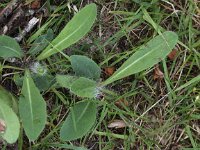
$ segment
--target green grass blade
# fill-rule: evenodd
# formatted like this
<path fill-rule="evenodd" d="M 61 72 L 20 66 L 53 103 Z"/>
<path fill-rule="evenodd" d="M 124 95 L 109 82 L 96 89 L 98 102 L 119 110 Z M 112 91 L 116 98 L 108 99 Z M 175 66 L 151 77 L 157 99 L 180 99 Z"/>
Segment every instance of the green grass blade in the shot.
<path fill-rule="evenodd" d="M 177 88 L 175 91 L 177 91 L 181 90 L 194 83 L 196 83 L 200 82 L 200 75 L 196 76 L 198 77 L 195 77 L 186 83 Z"/>
<path fill-rule="evenodd" d="M 190 126 L 188 124 L 185 129 L 186 132 L 189 138 L 194 149 L 198 148 L 196 146 L 196 142 L 194 140 L 191 130 L 190 131 Z"/>

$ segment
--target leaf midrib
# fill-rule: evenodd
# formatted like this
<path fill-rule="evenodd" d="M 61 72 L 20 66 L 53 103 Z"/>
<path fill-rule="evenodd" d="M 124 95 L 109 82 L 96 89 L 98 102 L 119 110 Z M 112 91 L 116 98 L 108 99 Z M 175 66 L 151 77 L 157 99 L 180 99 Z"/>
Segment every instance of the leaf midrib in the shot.
<path fill-rule="evenodd" d="M 34 128 L 33 119 L 33 114 L 32 101 L 30 89 L 30 84 L 28 78 L 26 78 L 26 82 L 27 88 L 28 98 L 30 106 L 31 120 L 32 120 L 31 122 L 32 130 Z"/>
<path fill-rule="evenodd" d="M 76 122 L 78 123 L 80 120 L 85 114 L 90 104 L 90 102 L 88 102 L 86 106 L 79 117 L 77 118 Z"/>
<path fill-rule="evenodd" d="M 54 47 L 50 49 L 50 50 L 43 54 L 43 55 L 47 55 L 53 51 L 56 47 L 62 43 L 67 40 L 76 32 L 90 19 L 92 15 L 91 14 L 88 18 L 88 19 L 85 20 L 75 31 L 70 34 L 64 39 L 59 42 L 55 45 L 51 45 Z M 61 32 L 62 32 L 62 31 L 61 30 Z M 59 51 L 60 51 L 60 50 L 59 49 Z"/>
<path fill-rule="evenodd" d="M 4 47 L 9 49 L 15 53 L 19 56 L 21 55 L 20 52 L 19 52 L 14 49 L 7 46 L 0 46 L 0 47 Z"/>
<path fill-rule="evenodd" d="M 140 60 L 144 58 L 148 55 L 152 53 L 158 49 L 161 45 L 159 45 L 153 50 L 148 52 L 144 55 L 138 59 L 137 58 L 134 62 L 133 60 L 133 63 L 130 64 L 126 67 L 117 73 L 113 75 L 113 78 L 117 78 L 115 77 L 117 76 L 128 69 L 134 64 L 135 64 L 140 61 Z M 147 48 L 146 46 L 145 48 Z M 112 79 L 112 78 L 111 77 L 111 79 Z"/>

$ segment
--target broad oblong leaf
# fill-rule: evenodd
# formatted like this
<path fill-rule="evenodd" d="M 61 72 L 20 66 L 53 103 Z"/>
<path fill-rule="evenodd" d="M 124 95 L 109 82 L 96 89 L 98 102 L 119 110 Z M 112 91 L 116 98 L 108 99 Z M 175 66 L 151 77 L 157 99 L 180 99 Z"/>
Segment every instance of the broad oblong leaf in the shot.
<path fill-rule="evenodd" d="M 25 132 L 29 139 L 29 140 L 33 141 L 36 140 L 44 128 L 47 119 L 46 104 L 38 89 L 35 85 L 28 70 L 26 70 L 24 79 L 23 83 L 22 92 L 22 96 L 20 97 L 19 106 L 19 112 L 22 122 Z"/>
<path fill-rule="evenodd" d="M 103 83 L 103 85 L 106 85 L 111 83 L 115 81 L 128 76 L 139 72 L 151 67 L 156 64 L 167 56 L 175 46 L 176 45 L 178 41 L 178 37 L 176 33 L 170 31 L 166 31 L 161 35 L 157 36 L 148 42 L 147 44 L 143 46 L 136 52 L 126 61 L 124 63 L 114 74 Z"/>
<path fill-rule="evenodd" d="M 2 102 L 4 100 L 0 100 L 0 121 L 2 126 L 2 122 L 5 126 L 5 131 L 2 133 L 0 133 L 0 137 L 1 137 L 9 143 L 12 144 L 16 142 L 19 136 L 20 126 L 19 120 L 17 116 L 14 111 L 13 111 L 11 107 L 10 107 L 6 104 Z"/>
<path fill-rule="evenodd" d="M 82 101 L 78 103 L 75 104 L 70 110 L 70 112 L 63 125 L 60 132 L 60 138 L 65 141 L 69 141 L 77 139 L 82 137 L 90 131 L 96 120 L 97 109 L 96 105 L 97 104 L 92 101 L 88 101 Z"/>
<path fill-rule="evenodd" d="M 83 36 L 87 34 L 91 28 L 96 18 L 97 13 L 97 9 L 95 4 L 89 4 L 82 9 L 73 17 L 60 33 L 49 45 L 37 58 L 39 60 L 45 59 L 46 58 L 70 46 L 80 40 Z"/>
<path fill-rule="evenodd" d="M 80 78 L 74 81 L 71 86 L 70 91 L 76 95 L 82 97 L 90 98 L 94 98 L 98 93 L 98 90 L 96 82 L 92 80 L 82 77 L 80 77 Z"/>
<path fill-rule="evenodd" d="M 71 87 L 71 86 L 76 79 L 74 76 L 66 75 L 56 75 L 56 80 L 59 85 L 59 86 L 70 89 Z"/>
<path fill-rule="evenodd" d="M 101 71 L 100 67 L 92 60 L 85 56 L 77 55 L 72 55 L 70 58 L 72 67 L 74 71 L 76 76 L 84 77 L 89 78 L 95 80 L 99 80 Z"/>
<path fill-rule="evenodd" d="M 0 36 L 0 57 L 3 57 L 5 59 L 9 58 L 14 57 L 20 58 L 23 57 L 24 54 L 16 40 L 8 36 L 4 35 L 2 36 Z"/>
<path fill-rule="evenodd" d="M 55 82 L 55 77 L 51 75 L 46 73 L 45 75 L 39 75 L 34 73 L 32 74 L 31 75 L 33 80 L 36 86 L 39 90 L 40 91 L 45 91 L 49 89 L 47 88 L 50 88 Z"/>
<path fill-rule="evenodd" d="M 18 103 L 16 98 L 9 92 L 0 85 L 0 104 L 2 102 L 6 104 L 13 109 L 15 113 L 18 113 Z"/>

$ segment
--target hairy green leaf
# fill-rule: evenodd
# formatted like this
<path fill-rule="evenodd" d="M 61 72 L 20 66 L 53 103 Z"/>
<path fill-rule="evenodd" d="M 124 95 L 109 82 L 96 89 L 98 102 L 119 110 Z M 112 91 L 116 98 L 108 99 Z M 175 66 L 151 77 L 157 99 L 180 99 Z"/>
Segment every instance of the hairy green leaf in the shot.
<path fill-rule="evenodd" d="M 42 35 L 37 38 L 32 45 L 32 46 L 28 52 L 28 54 L 35 55 L 42 51 L 42 49 L 43 51 L 45 47 L 49 45 L 47 44 L 49 44 L 52 39 L 53 41 L 53 36 L 54 36 L 52 28 L 51 30 L 50 28 L 47 32 L 47 34 Z"/>
<path fill-rule="evenodd" d="M 49 89 L 47 88 L 50 88 L 55 82 L 55 77 L 49 74 L 41 75 L 39 75 L 34 73 L 32 74 L 31 75 L 33 80 L 36 86 L 39 90 L 40 91 L 45 91 Z"/>
<path fill-rule="evenodd" d="M 59 85 L 59 86 L 70 89 L 72 84 L 76 79 L 74 76 L 66 75 L 56 75 L 56 80 Z"/>
<path fill-rule="evenodd" d="M 37 58 L 39 60 L 45 59 L 46 58 L 50 56 L 67 48 L 78 41 L 85 35 L 88 33 L 92 26 L 96 18 L 97 13 L 97 9 L 95 4 L 89 4 L 78 12 L 72 19 L 64 28 L 60 33 L 50 44 Z"/>
<path fill-rule="evenodd" d="M 76 76 L 84 77 L 89 78 L 94 80 L 98 80 L 100 77 L 101 70 L 99 66 L 92 60 L 85 56 L 77 55 L 72 55 L 70 58 L 72 67 L 74 71 Z"/>
<path fill-rule="evenodd" d="M 16 98 L 10 93 L 1 86 L 0 87 L 0 103 L 3 102 L 9 106 L 13 109 L 15 113 L 18 113 L 18 103 Z"/>
<path fill-rule="evenodd" d="M 44 129 L 47 117 L 46 106 L 46 104 L 38 89 L 35 85 L 28 70 L 26 70 L 24 79 L 23 83 L 22 92 L 22 96 L 20 97 L 19 106 L 19 111 L 23 126 L 26 134 L 31 141 L 32 141 L 36 140 L 42 131 Z"/>
<path fill-rule="evenodd" d="M 167 56 L 175 46 L 176 45 L 178 41 L 178 37 L 176 33 L 170 31 L 166 31 L 161 35 L 157 36 L 144 45 L 136 52 L 126 61 L 124 63 L 114 74 L 103 83 L 103 85 L 106 85 L 111 83 L 115 81 L 144 70 L 156 64 Z"/>
<path fill-rule="evenodd" d="M 19 136 L 20 126 L 20 125 L 17 115 L 15 113 L 7 104 L 3 102 L 3 100 L 0 100 L 0 120 L 1 126 L 3 123 L 5 127 L 5 131 L 2 133 L 0 133 L 0 137 L 1 137 L 7 141 L 7 142 L 11 144 L 16 142 Z M 1 99 L 2 99 L 2 97 L 0 98 Z"/>
<path fill-rule="evenodd" d="M 45 75 L 41 75 L 33 73 L 32 72 L 31 76 L 36 86 L 39 90 L 40 91 L 42 92 L 48 90 L 55 82 L 55 77 L 52 75 L 46 73 Z M 22 87 L 23 84 L 24 76 L 19 76 L 21 75 L 18 74 L 14 75 L 14 79 L 15 83 L 18 87 Z"/>
<path fill-rule="evenodd" d="M 82 97 L 93 98 L 97 95 L 98 91 L 97 90 L 97 83 L 95 81 L 82 77 L 78 78 L 80 79 L 75 80 L 72 84 L 70 89 L 72 93 L 73 93 L 78 96 Z"/>
<path fill-rule="evenodd" d="M 0 36 L 0 57 L 3 57 L 5 59 L 12 57 L 14 57 L 21 58 L 24 54 L 19 45 L 14 39 L 8 36 L 4 35 L 2 36 Z"/>
<path fill-rule="evenodd" d="M 63 125 L 61 129 L 60 134 L 61 139 L 65 141 L 69 141 L 77 139 L 82 137 L 86 134 L 87 134 L 94 124 L 96 119 L 97 110 L 96 105 L 96 103 L 86 100 L 88 101 L 82 101 L 78 103 L 75 104 L 70 110 L 70 112 Z"/>

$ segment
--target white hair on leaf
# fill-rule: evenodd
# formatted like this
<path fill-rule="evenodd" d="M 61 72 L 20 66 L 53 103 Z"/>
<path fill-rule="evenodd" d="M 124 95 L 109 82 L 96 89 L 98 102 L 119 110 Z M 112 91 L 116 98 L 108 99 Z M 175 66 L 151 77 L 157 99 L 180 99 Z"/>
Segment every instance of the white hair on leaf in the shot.
<path fill-rule="evenodd" d="M 42 76 L 46 74 L 47 72 L 47 68 L 39 63 L 40 62 L 35 62 L 30 66 L 30 70 L 34 73 Z"/>

